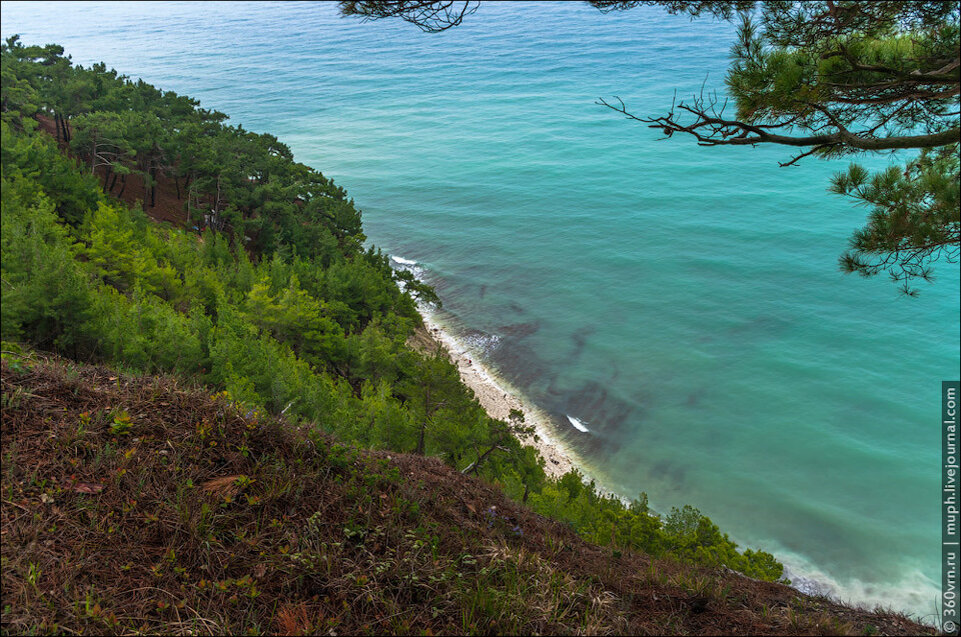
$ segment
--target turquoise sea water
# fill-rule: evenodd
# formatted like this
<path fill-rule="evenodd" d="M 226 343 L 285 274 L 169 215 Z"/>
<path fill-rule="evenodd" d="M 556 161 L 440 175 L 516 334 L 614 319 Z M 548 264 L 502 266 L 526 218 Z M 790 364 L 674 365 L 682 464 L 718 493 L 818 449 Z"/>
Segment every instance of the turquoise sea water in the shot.
<path fill-rule="evenodd" d="M 369 239 L 390 253 L 417 262 L 444 299 L 447 321 L 511 382 L 554 418 L 558 433 L 603 486 L 630 497 L 644 490 L 657 510 L 693 503 L 742 544 L 771 550 L 788 564 L 797 582 L 810 578 L 841 598 L 931 615 L 939 582 L 939 381 L 959 376 L 959 267 L 942 264 L 918 300 L 901 297 L 890 282 L 841 276 L 835 262 L 865 212 L 825 192 L 829 176 L 846 164 L 809 161 L 787 169 L 777 167 L 790 156 L 784 149 L 697 148 L 690 140 L 655 141 L 658 134 L 592 103 L 599 96 L 619 95 L 639 114 L 661 114 L 676 90 L 681 98 L 705 86 L 721 89 L 734 29 L 728 24 L 674 17 L 652 8 L 605 16 L 582 4 L 490 4 L 452 31 L 429 36 L 402 22 L 367 23 L 339 18 L 334 5 L 176 3 L 4 4 L 1 35 L 20 33 L 26 43 L 60 42 L 79 64 L 103 60 L 121 72 L 197 98 L 254 131 L 273 133 L 290 145 L 296 156 L 344 185 L 362 210 Z M 589 434 L 571 428 L 567 415 L 586 421 Z M 887 157 L 864 159 L 871 168 L 886 165 Z"/>

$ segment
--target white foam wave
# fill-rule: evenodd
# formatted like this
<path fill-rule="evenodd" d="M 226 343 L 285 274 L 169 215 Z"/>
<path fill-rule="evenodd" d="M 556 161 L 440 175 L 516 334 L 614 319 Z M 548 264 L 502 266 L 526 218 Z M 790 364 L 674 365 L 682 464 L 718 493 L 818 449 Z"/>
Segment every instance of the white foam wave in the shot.
<path fill-rule="evenodd" d="M 393 255 L 389 257 L 399 264 L 409 266 L 413 266 L 417 265 L 417 261 L 410 260 L 400 257 Z"/>
<path fill-rule="evenodd" d="M 577 418 L 567 415 L 568 420 L 573 427 L 579 431 L 584 432 L 589 432 L 589 430 L 584 422 Z"/>
<path fill-rule="evenodd" d="M 868 609 L 872 609 L 878 606 L 906 612 L 923 623 L 934 624 L 936 617 L 935 600 L 940 599 L 940 586 L 917 568 L 904 572 L 900 581 L 884 583 L 865 582 L 855 578 L 836 578 L 815 566 L 808 560 L 794 553 L 775 551 L 775 557 L 785 565 L 784 577 L 790 579 L 793 587 L 806 594 L 826 596 L 850 605 Z"/>
<path fill-rule="evenodd" d="M 490 334 L 476 333 L 461 338 L 470 349 L 486 354 L 488 354 L 499 345 L 501 338 L 495 334 Z"/>
<path fill-rule="evenodd" d="M 389 255 L 390 260 L 392 261 L 391 266 L 394 270 L 401 271 L 405 271 L 411 273 L 416 280 L 423 282 L 425 281 L 425 268 L 415 261 L 394 255 Z M 402 292 L 407 291 L 407 284 L 403 281 L 395 281 Z M 426 304 L 420 304 L 426 306 L 421 309 L 429 309 Z"/>

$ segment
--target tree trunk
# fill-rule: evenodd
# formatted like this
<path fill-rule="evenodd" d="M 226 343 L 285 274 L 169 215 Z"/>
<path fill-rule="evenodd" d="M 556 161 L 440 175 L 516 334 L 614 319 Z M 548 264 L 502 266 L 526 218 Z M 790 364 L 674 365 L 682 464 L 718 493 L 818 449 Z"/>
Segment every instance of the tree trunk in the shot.
<path fill-rule="evenodd" d="M 217 193 L 216 197 L 214 213 L 219 217 L 220 209 L 220 204 L 221 182 L 221 176 L 222 175 L 218 174 L 217 187 Z"/>
<path fill-rule="evenodd" d="M 60 120 L 60 116 L 58 112 L 55 112 L 54 122 L 56 134 L 56 138 L 58 146 L 59 146 L 61 139 Z"/>
<path fill-rule="evenodd" d="M 156 160 L 152 159 L 150 167 L 151 186 L 150 193 L 150 206 L 151 208 L 155 207 L 156 191 L 157 186 L 156 173 Z"/>
<path fill-rule="evenodd" d="M 103 188 L 107 192 L 107 185 L 110 178 L 112 174 L 112 165 L 107 165 L 105 170 Z"/>
<path fill-rule="evenodd" d="M 467 467 L 461 472 L 466 475 L 473 473 L 476 475 L 477 471 L 481 465 L 494 450 L 499 446 L 496 443 L 487 450 L 473 463 Z"/>
<path fill-rule="evenodd" d="M 525 488 L 522 501 L 523 504 L 527 504 L 526 503 L 528 499 L 529 491 L 529 485 L 525 483 Z"/>
<path fill-rule="evenodd" d="M 127 175 L 125 174 L 123 175 L 122 176 L 122 185 L 121 190 L 118 194 L 118 198 L 122 197 L 124 193 L 126 187 Z"/>
<path fill-rule="evenodd" d="M 108 192 L 112 192 L 115 186 L 118 176 L 116 173 L 114 173 L 108 189 Z"/>
<path fill-rule="evenodd" d="M 427 419 L 426 416 L 420 429 L 418 442 L 414 453 L 423 456 L 425 453 L 425 435 L 427 423 Z"/>
<path fill-rule="evenodd" d="M 174 178 L 177 196 L 177 200 L 181 200 L 181 193 L 179 183 L 179 179 L 175 174 Z"/>
<path fill-rule="evenodd" d="M 423 456 L 425 453 L 425 437 L 427 425 L 430 417 L 430 389 L 429 385 L 426 389 L 425 402 L 425 413 L 423 422 L 419 434 L 419 439 L 415 453 Z"/>

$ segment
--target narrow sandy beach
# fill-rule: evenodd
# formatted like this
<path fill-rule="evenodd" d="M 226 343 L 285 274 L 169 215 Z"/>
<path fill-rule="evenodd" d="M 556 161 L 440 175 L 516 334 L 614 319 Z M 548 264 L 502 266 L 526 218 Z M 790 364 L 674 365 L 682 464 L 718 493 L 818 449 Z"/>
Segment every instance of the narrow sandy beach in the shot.
<path fill-rule="evenodd" d="M 472 389 L 479 402 L 491 417 L 506 421 L 511 410 L 516 409 L 524 413 L 526 423 L 535 426 L 536 436 L 521 440 L 525 443 L 535 447 L 544 459 L 546 473 L 553 477 L 559 477 L 578 466 L 571 456 L 570 452 L 553 438 L 549 429 L 548 417 L 535 407 L 522 399 L 502 381 L 498 380 L 478 359 L 477 355 L 445 330 L 430 314 L 422 312 L 425 328 L 418 330 L 409 342 L 414 347 L 421 350 L 432 350 L 439 345 L 447 351 L 459 370 L 462 381 Z"/>

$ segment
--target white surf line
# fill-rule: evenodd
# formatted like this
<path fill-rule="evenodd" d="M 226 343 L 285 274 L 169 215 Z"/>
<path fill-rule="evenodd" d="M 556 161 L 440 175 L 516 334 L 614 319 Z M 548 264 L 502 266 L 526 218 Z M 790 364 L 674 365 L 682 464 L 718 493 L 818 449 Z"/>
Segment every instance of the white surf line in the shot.
<path fill-rule="evenodd" d="M 412 266 L 417 265 L 416 261 L 409 260 L 395 255 L 390 255 L 390 257 L 396 262 L 403 265 Z"/>

